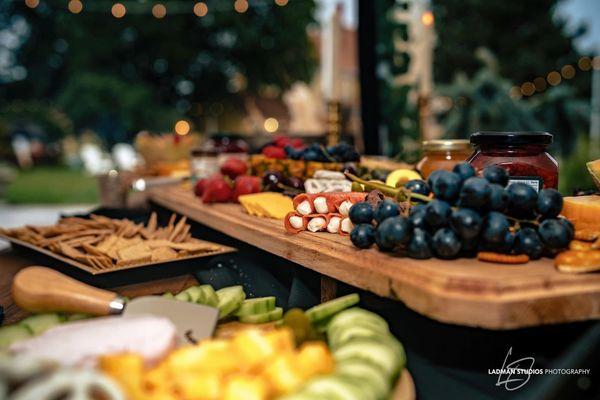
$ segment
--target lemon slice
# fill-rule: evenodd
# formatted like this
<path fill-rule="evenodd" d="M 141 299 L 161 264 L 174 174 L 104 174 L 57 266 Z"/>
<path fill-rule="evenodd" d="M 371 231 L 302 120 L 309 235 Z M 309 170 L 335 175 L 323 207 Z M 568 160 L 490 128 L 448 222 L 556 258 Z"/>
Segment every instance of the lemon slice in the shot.
<path fill-rule="evenodd" d="M 406 169 L 399 169 L 391 172 L 387 177 L 386 181 L 386 185 L 396 187 L 403 185 L 407 182 L 414 179 L 422 179 L 421 175 L 414 170 Z"/>

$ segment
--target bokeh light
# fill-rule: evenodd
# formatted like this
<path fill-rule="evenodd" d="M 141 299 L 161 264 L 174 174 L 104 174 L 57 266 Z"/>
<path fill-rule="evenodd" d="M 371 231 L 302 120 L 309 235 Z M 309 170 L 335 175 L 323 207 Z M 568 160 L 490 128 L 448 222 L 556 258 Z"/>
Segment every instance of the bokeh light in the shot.
<path fill-rule="evenodd" d="M 30 8 L 36 8 L 39 4 L 39 0 L 25 0 L 25 5 Z"/>
<path fill-rule="evenodd" d="M 158 3 L 159 4 L 155 4 L 152 8 L 152 15 L 156 18 L 161 19 L 165 17 L 167 13 L 167 11 L 166 7 L 162 4 Z"/>
<path fill-rule="evenodd" d="M 594 69 L 595 70 L 600 70 L 600 56 L 595 56 L 592 60 L 592 66 Z"/>
<path fill-rule="evenodd" d="M 79 0 L 70 0 L 68 4 L 68 10 L 72 13 L 76 14 L 80 13 L 83 9 L 83 5 L 81 1 Z"/>
<path fill-rule="evenodd" d="M 431 11 L 427 11 L 423 13 L 421 17 L 421 21 L 425 26 L 429 26 L 433 25 L 434 21 L 434 16 L 432 12 Z"/>
<path fill-rule="evenodd" d="M 272 117 L 265 119 L 264 124 L 264 128 L 267 132 L 272 133 L 276 132 L 277 131 L 279 127 L 279 123 L 277 119 Z"/>
<path fill-rule="evenodd" d="M 183 120 L 178 120 L 180 121 L 177 121 L 174 127 L 175 133 L 182 136 L 187 135 L 190 131 L 190 125 L 187 121 Z"/>
<path fill-rule="evenodd" d="M 547 75 L 547 80 L 550 85 L 555 86 L 561 83 L 562 79 L 560 74 L 554 70 Z"/>
<path fill-rule="evenodd" d="M 249 6 L 247 0 L 236 0 L 234 4 L 234 9 L 239 13 L 245 13 L 248 9 Z"/>
<path fill-rule="evenodd" d="M 574 67 L 571 65 L 566 65 L 561 68 L 561 73 L 562 77 L 566 79 L 570 79 L 574 77 L 576 72 Z"/>
<path fill-rule="evenodd" d="M 531 82 L 528 81 L 528 82 L 523 83 L 521 86 L 521 93 L 525 96 L 531 96 L 535 91 L 535 85 Z"/>
<path fill-rule="evenodd" d="M 195 15 L 199 16 L 197 17 L 202 17 L 206 15 L 208 12 L 208 8 L 206 4 L 202 2 L 199 2 L 195 4 L 193 10 Z"/>
<path fill-rule="evenodd" d="M 279 6 L 284 6 L 288 4 L 288 0 L 275 0 L 275 3 Z"/>
<path fill-rule="evenodd" d="M 510 89 L 509 94 L 509 95 L 512 99 L 516 99 L 517 100 L 522 98 L 521 88 L 518 86 L 514 86 Z"/>
<path fill-rule="evenodd" d="M 111 11 L 112 15 L 116 18 L 120 18 L 124 17 L 126 13 L 126 9 L 124 5 L 120 3 L 116 3 L 112 6 Z"/>
<path fill-rule="evenodd" d="M 591 69 L 592 67 L 592 61 L 590 57 L 584 56 L 585 57 L 581 57 L 578 61 L 578 65 L 579 69 L 583 71 L 587 71 Z"/>
<path fill-rule="evenodd" d="M 533 80 L 533 82 L 536 91 L 541 92 L 545 90 L 547 86 L 545 79 L 541 77 L 538 77 Z"/>

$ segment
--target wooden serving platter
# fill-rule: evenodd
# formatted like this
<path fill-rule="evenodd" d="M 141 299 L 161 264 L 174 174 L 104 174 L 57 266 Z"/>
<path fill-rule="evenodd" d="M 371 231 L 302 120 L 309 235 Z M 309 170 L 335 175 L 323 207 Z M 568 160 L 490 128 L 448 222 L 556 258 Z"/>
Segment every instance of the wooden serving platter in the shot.
<path fill-rule="evenodd" d="M 507 329 L 600 318 L 600 274 L 566 274 L 558 272 L 550 259 L 544 259 L 517 266 L 503 265 L 480 262 L 474 259 L 463 259 L 447 261 L 437 259 L 417 260 L 381 253 L 375 249 L 359 250 L 352 245 L 348 238 L 333 234 L 303 232 L 295 235 L 284 232 L 283 221 L 248 216 L 238 204 L 204 204 L 188 190 L 177 187 L 151 189 L 150 199 L 160 205 L 228 235 L 287 259 L 325 275 L 379 295 L 402 301 L 410 308 L 433 319 L 443 322 L 492 329 Z"/>
<path fill-rule="evenodd" d="M 221 249 L 214 251 L 208 251 L 204 253 L 183 257 L 179 257 L 171 260 L 165 261 L 149 262 L 119 266 L 114 266 L 110 268 L 98 269 L 73 259 L 51 251 L 45 248 L 40 247 L 28 242 L 5 235 L 0 233 L 0 238 L 8 241 L 15 245 L 27 248 L 32 251 L 54 259 L 73 267 L 80 269 L 93 275 L 98 275 L 131 269 L 155 266 L 164 266 L 186 260 L 205 258 L 238 251 L 234 248 L 218 244 Z M 216 244 L 211 242 L 201 241 L 212 244 Z"/>

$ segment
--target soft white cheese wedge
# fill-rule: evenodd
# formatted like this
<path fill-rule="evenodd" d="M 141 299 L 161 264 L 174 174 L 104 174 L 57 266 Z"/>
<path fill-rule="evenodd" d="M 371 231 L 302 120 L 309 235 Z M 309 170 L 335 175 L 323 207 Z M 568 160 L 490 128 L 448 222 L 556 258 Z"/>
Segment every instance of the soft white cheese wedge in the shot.
<path fill-rule="evenodd" d="M 312 209 L 310 202 L 308 200 L 304 200 L 298 205 L 296 211 L 302 215 L 306 215 L 311 214 L 313 210 Z"/>
<path fill-rule="evenodd" d="M 328 232 L 333 233 L 338 233 L 341 220 L 341 218 L 339 217 L 332 217 L 329 221 L 329 222 L 326 229 L 327 229 Z"/>
<path fill-rule="evenodd" d="M 350 233 L 352 230 L 353 229 L 353 225 L 350 219 L 348 218 L 344 218 L 341 222 L 341 231 L 345 233 Z"/>
<path fill-rule="evenodd" d="M 289 220 L 291 226 L 296 229 L 300 229 L 303 228 L 303 221 L 302 217 L 296 216 L 291 216 Z"/>
<path fill-rule="evenodd" d="M 322 230 L 325 226 L 326 222 L 325 218 L 319 217 L 315 217 L 317 218 L 312 218 L 309 222 L 307 227 L 309 231 L 313 232 L 317 232 Z"/>
<path fill-rule="evenodd" d="M 339 209 L 340 214 L 344 215 L 342 216 L 347 216 L 349 215 L 349 211 L 353 204 L 350 201 L 346 200 L 340 204 Z"/>
<path fill-rule="evenodd" d="M 329 212 L 327 202 L 325 197 L 318 197 L 313 200 L 314 207 L 317 213 L 325 214 Z"/>

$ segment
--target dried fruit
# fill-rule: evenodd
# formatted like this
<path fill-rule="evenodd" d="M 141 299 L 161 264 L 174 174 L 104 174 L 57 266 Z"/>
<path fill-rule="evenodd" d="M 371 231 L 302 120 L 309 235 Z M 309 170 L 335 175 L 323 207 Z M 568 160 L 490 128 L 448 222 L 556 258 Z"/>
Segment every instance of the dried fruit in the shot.
<path fill-rule="evenodd" d="M 504 264 L 523 264 L 528 262 L 529 258 L 526 254 L 514 255 L 504 254 L 492 252 L 480 252 L 476 255 L 479 261 L 490 262 Z"/>

